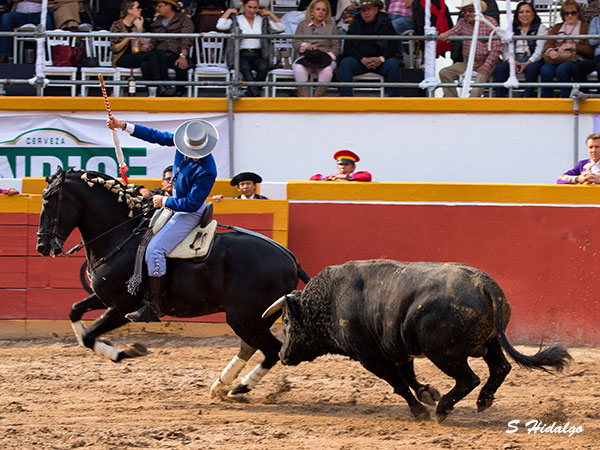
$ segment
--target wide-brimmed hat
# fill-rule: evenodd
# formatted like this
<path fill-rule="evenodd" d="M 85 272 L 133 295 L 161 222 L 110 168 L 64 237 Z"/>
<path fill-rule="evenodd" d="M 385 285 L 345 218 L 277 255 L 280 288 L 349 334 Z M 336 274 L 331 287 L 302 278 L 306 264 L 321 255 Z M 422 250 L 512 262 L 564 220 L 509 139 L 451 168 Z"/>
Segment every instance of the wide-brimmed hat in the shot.
<path fill-rule="evenodd" d="M 466 7 L 469 6 L 473 6 L 474 2 L 474 0 L 461 0 L 461 5 L 457 8 L 461 10 Z M 487 10 L 487 4 L 484 0 L 480 0 L 481 10 L 482 14 L 483 13 Z"/>
<path fill-rule="evenodd" d="M 182 123 L 176 130 L 173 137 L 174 144 L 178 151 L 191 158 L 203 158 L 209 155 L 214 149 L 218 141 L 218 131 L 214 125 L 204 120 L 198 119 L 194 119 Z"/>
<path fill-rule="evenodd" d="M 160 2 L 172 5 L 175 9 L 177 11 L 183 6 L 176 0 L 154 0 L 154 3 L 158 3 Z"/>
<path fill-rule="evenodd" d="M 360 160 L 359 156 L 355 153 L 349 150 L 345 149 L 337 151 L 334 155 L 334 159 L 335 159 L 337 163 L 349 163 L 354 164 Z"/>
<path fill-rule="evenodd" d="M 379 8 L 379 9 L 383 9 L 384 5 L 382 1 L 380 0 L 353 0 L 352 2 L 356 10 L 369 5 L 373 5 Z"/>
<path fill-rule="evenodd" d="M 251 181 L 255 183 L 260 183 L 262 182 L 262 178 L 257 174 L 252 172 L 243 172 L 234 176 L 230 181 L 230 185 L 232 186 L 236 186 L 240 183 L 244 181 Z"/>
<path fill-rule="evenodd" d="M 327 67 L 331 64 L 332 60 L 331 56 L 327 53 L 321 50 L 306 50 L 301 58 L 296 61 L 297 64 L 300 64 L 310 68 L 314 68 L 318 69 Z"/>

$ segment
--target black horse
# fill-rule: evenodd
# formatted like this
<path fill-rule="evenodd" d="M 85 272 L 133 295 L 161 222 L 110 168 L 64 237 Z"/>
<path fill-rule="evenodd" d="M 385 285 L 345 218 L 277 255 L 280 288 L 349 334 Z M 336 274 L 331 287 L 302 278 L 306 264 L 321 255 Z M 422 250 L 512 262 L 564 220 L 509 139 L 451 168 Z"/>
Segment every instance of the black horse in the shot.
<path fill-rule="evenodd" d="M 137 345 L 124 350 L 119 350 L 98 337 L 127 323 L 126 314 L 136 309 L 141 303 L 147 278 L 145 269 L 142 284 L 136 295 L 129 295 L 125 285 L 133 273 L 140 232 L 147 220 L 143 217 L 148 203 L 141 197 L 136 197 L 132 185 L 126 186 L 106 175 L 94 172 L 72 171 L 64 172 L 60 167 L 52 177 L 47 178 L 48 184 L 42 195 L 43 200 L 38 233 L 37 251 L 45 256 L 65 253 L 62 247 L 66 239 L 75 228 L 79 228 L 86 253 L 90 283 L 93 293 L 83 300 L 74 304 L 70 313 L 71 322 L 79 343 L 116 362 L 124 358 L 146 355 L 145 347 Z M 228 392 L 228 396 L 239 396 L 251 390 L 277 361 L 281 344 L 269 330 L 276 318 L 262 319 L 261 314 L 273 301 L 295 289 L 299 278 L 306 282 L 310 279 L 297 262 L 293 254 L 273 241 L 246 233 L 233 231 L 217 233 L 210 256 L 203 263 L 188 259 L 167 259 L 165 314 L 177 317 L 193 317 L 225 311 L 227 323 L 241 339 L 240 351 L 225 368 L 211 387 L 211 395 L 222 395 L 237 377 L 251 356 L 259 349 L 265 356 L 264 361 L 242 379 L 238 386 Z M 99 309 L 108 309 L 86 329 L 81 320 L 84 313 Z"/>

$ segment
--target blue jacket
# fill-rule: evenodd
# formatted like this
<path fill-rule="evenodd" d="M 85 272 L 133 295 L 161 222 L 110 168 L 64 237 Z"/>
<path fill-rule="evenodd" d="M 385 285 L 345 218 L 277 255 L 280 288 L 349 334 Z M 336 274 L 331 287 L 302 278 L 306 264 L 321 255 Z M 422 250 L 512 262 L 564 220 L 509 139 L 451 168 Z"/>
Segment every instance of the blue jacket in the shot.
<path fill-rule="evenodd" d="M 173 167 L 175 197 L 166 198 L 165 206 L 173 211 L 196 212 L 203 206 L 215 183 L 217 172 L 216 165 L 212 154 L 195 161 L 176 150 Z M 132 135 L 145 141 L 165 146 L 174 147 L 173 134 L 169 132 L 163 132 L 136 124 Z"/>

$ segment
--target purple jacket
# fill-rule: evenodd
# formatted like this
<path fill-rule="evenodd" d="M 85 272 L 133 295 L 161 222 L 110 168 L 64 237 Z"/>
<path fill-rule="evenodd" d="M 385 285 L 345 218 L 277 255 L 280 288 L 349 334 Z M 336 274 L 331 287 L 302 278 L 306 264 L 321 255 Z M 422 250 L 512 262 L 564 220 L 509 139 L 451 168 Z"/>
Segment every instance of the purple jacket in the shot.
<path fill-rule="evenodd" d="M 576 166 L 566 172 L 557 179 L 557 184 L 576 184 L 575 177 L 576 177 L 584 172 L 588 171 L 593 164 L 590 159 L 586 159 L 578 162 Z"/>

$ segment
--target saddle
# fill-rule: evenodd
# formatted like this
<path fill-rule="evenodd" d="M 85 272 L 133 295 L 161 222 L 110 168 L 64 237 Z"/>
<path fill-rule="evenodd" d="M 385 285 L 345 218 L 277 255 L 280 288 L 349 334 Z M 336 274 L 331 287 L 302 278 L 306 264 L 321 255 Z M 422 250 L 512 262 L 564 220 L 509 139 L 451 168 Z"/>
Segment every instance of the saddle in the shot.
<path fill-rule="evenodd" d="M 213 203 L 209 201 L 202 215 L 200 223 L 193 229 L 189 233 L 167 256 L 169 258 L 192 259 L 203 260 L 207 258 L 210 253 L 216 232 L 216 228 L 217 224 L 216 220 L 212 220 L 213 208 Z M 150 227 L 152 230 L 152 235 L 156 235 L 161 228 L 166 224 L 173 214 L 173 211 L 162 208 L 161 210 L 156 211 L 150 222 Z"/>
<path fill-rule="evenodd" d="M 172 258 L 191 259 L 202 261 L 206 259 L 209 255 L 213 245 L 216 232 L 217 222 L 212 219 L 213 209 L 213 204 L 209 201 L 201 217 L 200 223 L 193 229 L 188 234 L 166 257 Z M 147 247 L 152 238 L 168 221 L 174 212 L 162 208 L 154 213 L 148 229 L 143 236 L 137 250 L 135 260 L 134 274 L 126 283 L 128 292 L 132 295 L 136 293 L 142 280 L 142 271 L 143 261 Z"/>

